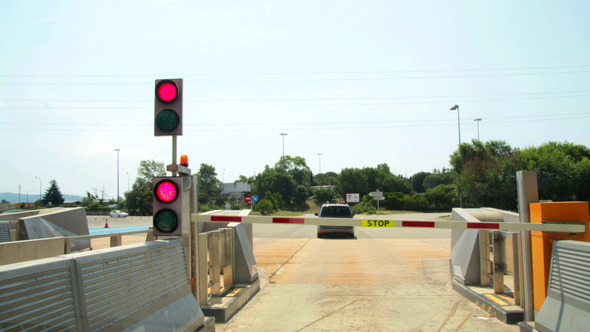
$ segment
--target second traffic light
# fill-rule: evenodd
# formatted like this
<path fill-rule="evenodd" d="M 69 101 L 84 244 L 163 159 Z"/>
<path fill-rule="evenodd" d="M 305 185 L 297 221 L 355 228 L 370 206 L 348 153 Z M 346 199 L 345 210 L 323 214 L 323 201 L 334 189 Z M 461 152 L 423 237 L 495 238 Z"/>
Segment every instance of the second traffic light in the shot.
<path fill-rule="evenodd" d="M 183 88 L 183 79 L 162 79 L 155 81 L 155 112 L 154 125 L 155 127 L 154 136 L 171 136 L 182 135 L 182 128 Z"/>
<path fill-rule="evenodd" d="M 182 235 L 183 207 L 183 181 L 182 177 L 162 177 L 153 179 L 153 236 L 178 236 Z"/>

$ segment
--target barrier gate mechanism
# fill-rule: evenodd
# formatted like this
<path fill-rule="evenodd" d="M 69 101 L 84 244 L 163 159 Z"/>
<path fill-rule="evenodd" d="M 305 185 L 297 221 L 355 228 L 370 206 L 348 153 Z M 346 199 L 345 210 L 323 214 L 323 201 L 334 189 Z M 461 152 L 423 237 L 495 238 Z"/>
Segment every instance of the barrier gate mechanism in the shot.
<path fill-rule="evenodd" d="M 455 221 L 428 221 L 385 219 L 360 219 L 338 218 L 326 218 L 280 217 L 258 216 L 232 216 L 210 215 L 202 215 L 192 214 L 191 220 L 194 222 L 237 222 L 247 224 L 293 224 L 335 226 L 378 227 L 411 228 L 465 229 L 491 230 L 508 231 L 535 231 L 561 233 L 584 233 L 587 226 L 583 223 L 565 223 L 557 221 L 550 221 L 539 224 L 522 223 L 500 222 L 477 222 Z"/>

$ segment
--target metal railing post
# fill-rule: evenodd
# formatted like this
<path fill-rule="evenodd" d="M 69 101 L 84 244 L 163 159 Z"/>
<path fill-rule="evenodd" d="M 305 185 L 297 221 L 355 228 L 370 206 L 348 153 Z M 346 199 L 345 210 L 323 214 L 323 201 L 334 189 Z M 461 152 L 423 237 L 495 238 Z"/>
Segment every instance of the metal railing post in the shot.
<path fill-rule="evenodd" d="M 211 270 L 211 277 L 212 281 L 211 292 L 212 296 L 219 296 L 221 293 L 221 283 L 220 255 L 219 234 L 218 230 L 213 232 L 209 233 L 210 237 L 210 241 L 209 246 L 210 250 Z"/>
<path fill-rule="evenodd" d="M 521 297 L 522 299 L 521 290 L 521 259 L 520 252 L 521 254 L 520 245 L 520 234 L 514 233 L 513 236 L 512 247 L 513 245 L 513 259 L 514 265 L 513 270 L 514 268 L 513 274 L 514 286 L 514 297 L 515 305 L 520 306 L 522 304 Z"/>
<path fill-rule="evenodd" d="M 200 306 L 208 306 L 208 274 L 209 266 L 207 261 L 208 249 L 208 234 L 198 234 L 199 241 L 198 242 L 198 261 L 197 272 L 198 276 L 196 289 L 197 293 L 197 300 Z"/>
<path fill-rule="evenodd" d="M 494 293 L 499 294 L 504 293 L 504 272 L 506 264 L 503 258 L 504 245 L 503 236 L 500 231 L 492 231 L 493 249 L 493 269 L 494 289 Z"/>
<path fill-rule="evenodd" d="M 485 230 L 479 230 L 479 240 L 480 262 L 480 286 L 489 286 L 491 282 L 490 277 L 490 262 L 489 239 L 489 231 Z"/>

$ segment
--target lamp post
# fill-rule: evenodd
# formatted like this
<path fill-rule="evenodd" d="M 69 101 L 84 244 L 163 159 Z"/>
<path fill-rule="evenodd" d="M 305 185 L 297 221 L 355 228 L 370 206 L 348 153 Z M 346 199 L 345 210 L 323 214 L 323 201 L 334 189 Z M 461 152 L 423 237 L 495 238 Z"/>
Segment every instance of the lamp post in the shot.
<path fill-rule="evenodd" d="M 480 141 L 479 128 L 479 122 L 483 119 L 481 118 L 475 118 L 474 120 L 477 124 L 477 135 L 478 141 Z"/>
<path fill-rule="evenodd" d="M 42 197 L 42 180 L 36 176 L 34 177 L 37 178 L 40 182 L 40 194 L 39 198 L 41 201 Z"/>
<path fill-rule="evenodd" d="M 282 142 L 283 146 L 283 159 L 285 158 L 285 154 L 284 143 L 285 136 L 287 136 L 287 133 L 282 133 L 280 134 L 283 138 Z"/>
<path fill-rule="evenodd" d="M 320 182 L 320 187 L 322 184 L 321 179 L 320 174 L 321 176 L 321 159 L 322 153 L 317 153 L 319 160 L 319 171 L 318 175 Z"/>
<path fill-rule="evenodd" d="M 458 153 L 460 153 L 461 138 L 460 123 L 460 117 L 459 106 L 460 105 L 456 104 L 450 110 L 454 111 L 455 110 L 457 111 L 458 117 L 458 132 L 459 138 Z M 460 202 L 460 207 L 463 208 L 462 191 L 460 187 L 459 186 Z"/>
<path fill-rule="evenodd" d="M 460 116 L 459 105 L 455 104 L 450 110 L 454 111 L 455 110 L 457 111 L 458 117 L 458 131 L 459 143 L 459 147 L 461 144 L 461 139 L 460 122 Z"/>
<path fill-rule="evenodd" d="M 113 150 L 117 152 L 117 209 L 119 209 L 119 155 L 120 149 Z"/>

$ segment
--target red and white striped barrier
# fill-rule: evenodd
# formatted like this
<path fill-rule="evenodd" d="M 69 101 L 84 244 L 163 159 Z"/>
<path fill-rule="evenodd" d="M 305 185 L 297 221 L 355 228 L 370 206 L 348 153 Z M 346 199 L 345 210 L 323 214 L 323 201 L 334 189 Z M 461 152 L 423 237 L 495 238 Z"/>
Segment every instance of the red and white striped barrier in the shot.
<path fill-rule="evenodd" d="M 496 222 L 477 222 L 455 221 L 422 221 L 406 220 L 384 219 L 356 219 L 348 218 L 286 217 L 252 216 L 205 215 L 192 214 L 191 220 L 194 222 L 237 222 L 247 224 L 293 224 L 312 225 L 335 226 L 378 227 L 413 228 L 463 229 L 493 230 L 508 231 L 535 231 L 569 233 L 582 233 L 586 231 L 586 225 L 582 223 L 562 222 L 546 222 L 542 224 L 518 223 Z"/>

